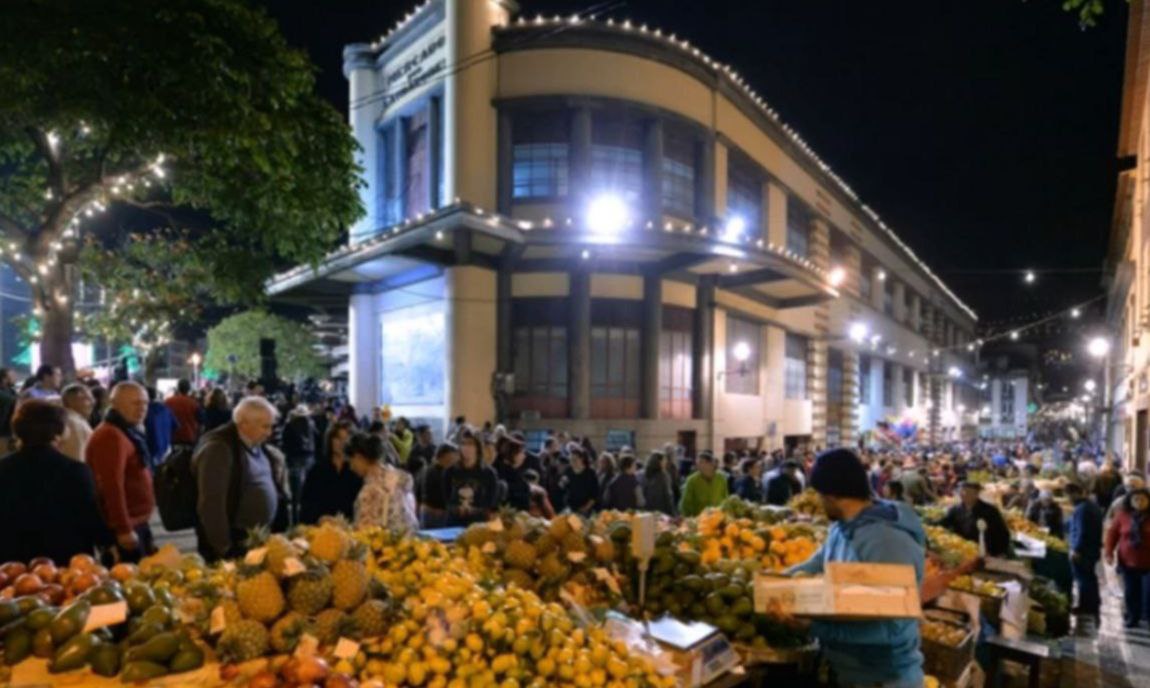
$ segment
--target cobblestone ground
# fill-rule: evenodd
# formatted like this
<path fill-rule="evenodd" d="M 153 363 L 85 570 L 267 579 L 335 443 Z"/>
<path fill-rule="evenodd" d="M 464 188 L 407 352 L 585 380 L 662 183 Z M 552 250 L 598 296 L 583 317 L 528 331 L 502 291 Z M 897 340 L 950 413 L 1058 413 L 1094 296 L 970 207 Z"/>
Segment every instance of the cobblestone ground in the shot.
<path fill-rule="evenodd" d="M 1145 627 L 1134 630 L 1123 629 L 1120 583 L 1110 573 L 1103 581 L 1103 611 L 1100 628 L 1096 626 L 1093 620 L 1077 621 L 1074 633 L 1063 641 L 1060 688 L 1150 688 L 1150 631 Z M 158 546 L 171 543 L 184 552 L 195 552 L 196 538 L 192 530 L 170 533 L 164 530 L 156 517 L 152 524 Z M 1010 685 L 1026 685 L 1014 679 Z"/>

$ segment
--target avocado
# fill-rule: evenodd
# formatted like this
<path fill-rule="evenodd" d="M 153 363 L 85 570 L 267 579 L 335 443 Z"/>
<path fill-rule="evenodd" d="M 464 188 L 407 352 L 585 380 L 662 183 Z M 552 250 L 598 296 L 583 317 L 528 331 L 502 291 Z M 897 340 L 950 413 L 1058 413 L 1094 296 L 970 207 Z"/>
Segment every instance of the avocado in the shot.
<path fill-rule="evenodd" d="M 87 622 L 92 606 L 88 600 L 80 599 L 62 610 L 53 618 L 49 626 L 54 644 L 59 645 L 79 633 Z"/>
<path fill-rule="evenodd" d="M 5 663 L 11 666 L 21 662 L 30 655 L 32 651 L 33 631 L 25 627 L 19 626 L 9 630 L 3 638 L 4 651 L 3 655 Z"/>
<path fill-rule="evenodd" d="M 30 595 L 15 599 L 20 615 L 26 615 L 36 609 L 47 606 L 47 603 L 39 597 Z"/>
<path fill-rule="evenodd" d="M 49 626 L 51 622 L 60 611 L 54 607 L 43 607 L 29 612 L 25 617 L 25 624 L 30 630 L 34 632 Z"/>
<path fill-rule="evenodd" d="M 711 592 L 705 599 L 704 603 L 707 610 L 710 614 L 716 616 L 723 613 L 727 609 L 727 604 L 723 597 L 718 592 Z"/>
<path fill-rule="evenodd" d="M 98 642 L 91 633 L 81 633 L 70 638 L 57 650 L 49 663 L 48 668 L 51 673 L 60 673 L 79 669 L 86 665 L 93 650 Z"/>
<path fill-rule="evenodd" d="M 18 618 L 22 615 L 18 604 L 12 600 L 4 600 L 0 602 L 0 626 L 3 626 L 12 621 Z"/>
<path fill-rule="evenodd" d="M 87 600 L 93 605 L 99 605 L 116 603 L 124 600 L 124 595 L 120 586 L 111 581 L 109 581 L 89 591 L 86 595 Z"/>
<path fill-rule="evenodd" d="M 189 649 L 181 649 L 172 659 L 168 667 L 172 673 L 181 673 L 198 669 L 202 667 L 204 663 L 204 653 L 202 649 L 194 645 Z"/>
<path fill-rule="evenodd" d="M 154 622 L 148 622 L 146 623 L 141 623 L 139 627 L 127 637 L 129 645 L 142 645 L 156 635 L 165 632 L 164 625 Z"/>
<path fill-rule="evenodd" d="M 700 563 L 701 557 L 699 553 L 691 550 L 677 550 L 676 555 L 680 561 L 690 566 L 696 566 Z"/>
<path fill-rule="evenodd" d="M 146 643 L 129 649 L 124 657 L 127 662 L 146 661 L 165 664 L 179 651 L 180 639 L 177 634 L 170 632 L 162 632 L 149 639 Z"/>
<path fill-rule="evenodd" d="M 112 677 L 118 674 L 120 670 L 123 652 L 117 645 L 110 643 L 99 643 L 93 650 L 89 658 L 89 662 L 93 672 L 103 677 Z"/>
<path fill-rule="evenodd" d="M 144 611 L 140 617 L 141 624 L 152 623 L 157 623 L 166 628 L 170 626 L 172 621 L 172 612 L 166 607 L 159 604 L 153 604 Z"/>
<path fill-rule="evenodd" d="M 121 681 L 124 683 L 140 683 L 164 676 L 168 673 L 167 667 L 161 664 L 147 661 L 126 662 L 121 675 Z"/>
<path fill-rule="evenodd" d="M 132 614 L 140 614 L 151 607 L 156 603 L 156 597 L 152 590 L 147 584 L 136 582 L 128 586 L 125 590 L 125 598 Z"/>
<path fill-rule="evenodd" d="M 44 659 L 48 659 L 54 654 L 55 646 L 52 640 L 50 629 L 46 627 L 35 632 L 33 636 L 32 647 L 33 654 L 37 657 Z"/>

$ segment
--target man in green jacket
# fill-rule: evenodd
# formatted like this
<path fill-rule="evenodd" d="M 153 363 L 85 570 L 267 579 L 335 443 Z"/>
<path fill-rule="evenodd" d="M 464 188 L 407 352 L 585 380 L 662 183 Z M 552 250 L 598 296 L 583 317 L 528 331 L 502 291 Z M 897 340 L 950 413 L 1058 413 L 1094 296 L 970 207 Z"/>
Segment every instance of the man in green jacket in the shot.
<path fill-rule="evenodd" d="M 702 451 L 696 461 L 696 471 L 689 476 L 684 484 L 680 504 L 680 514 L 685 517 L 696 516 L 708 507 L 719 506 L 728 495 L 728 484 L 726 476 L 718 474 L 716 461 L 711 451 Z"/>

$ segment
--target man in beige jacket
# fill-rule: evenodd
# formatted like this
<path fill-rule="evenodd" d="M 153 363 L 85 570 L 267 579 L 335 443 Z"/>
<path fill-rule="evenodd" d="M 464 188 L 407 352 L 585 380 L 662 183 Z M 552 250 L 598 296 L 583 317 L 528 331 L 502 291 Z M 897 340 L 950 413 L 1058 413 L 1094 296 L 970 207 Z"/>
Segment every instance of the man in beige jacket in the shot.
<path fill-rule="evenodd" d="M 62 391 L 61 402 L 67 412 L 66 431 L 58 448 L 61 452 L 78 461 L 84 461 L 84 450 L 93 431 L 86 420 L 91 416 L 94 404 L 94 398 L 89 389 L 84 385 L 76 383 L 68 386 Z"/>

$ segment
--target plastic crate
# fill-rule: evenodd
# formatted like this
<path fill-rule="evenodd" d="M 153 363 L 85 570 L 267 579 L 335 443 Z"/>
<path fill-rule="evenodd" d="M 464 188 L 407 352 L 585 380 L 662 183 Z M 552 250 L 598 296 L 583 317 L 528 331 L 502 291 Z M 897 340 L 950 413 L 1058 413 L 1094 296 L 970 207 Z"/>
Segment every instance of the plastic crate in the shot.
<path fill-rule="evenodd" d="M 964 640 L 955 647 L 923 637 L 921 646 L 924 657 L 924 669 L 926 673 L 934 676 L 947 683 L 957 682 L 967 669 L 974 656 L 975 646 L 974 633 L 967 624 L 934 618 L 934 622 L 957 628 L 965 633 Z"/>

